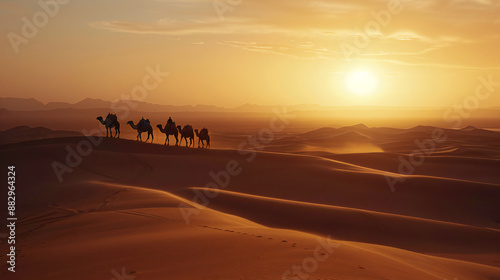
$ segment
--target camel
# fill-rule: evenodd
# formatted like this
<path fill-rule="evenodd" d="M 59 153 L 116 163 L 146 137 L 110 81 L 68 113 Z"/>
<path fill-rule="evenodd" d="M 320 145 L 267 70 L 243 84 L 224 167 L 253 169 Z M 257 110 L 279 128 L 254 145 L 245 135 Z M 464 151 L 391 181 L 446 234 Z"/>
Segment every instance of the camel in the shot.
<path fill-rule="evenodd" d="M 198 149 L 200 145 L 200 141 L 201 141 L 202 147 L 203 149 L 204 145 L 204 141 L 206 141 L 207 146 L 206 146 L 207 148 L 210 147 L 210 137 L 206 128 L 203 128 L 199 133 L 197 128 L 196 130 L 195 128 L 195 133 L 199 140 L 198 143 Z"/>
<path fill-rule="evenodd" d="M 185 125 L 184 128 L 181 128 L 180 124 L 177 128 L 181 137 L 181 141 L 180 139 L 181 143 L 183 138 L 184 138 L 186 143 L 186 147 L 188 147 L 187 140 L 189 137 L 190 141 L 189 148 L 192 144 L 194 147 L 194 136 L 193 129 L 191 125 Z"/>
<path fill-rule="evenodd" d="M 115 129 L 115 135 L 114 137 L 119 138 L 120 132 L 120 123 L 118 122 L 116 114 L 111 114 L 109 112 L 105 120 L 100 116 L 96 119 L 100 121 L 100 123 L 104 125 L 106 129 L 106 137 L 113 137 L 112 131 L 113 126 Z"/>
<path fill-rule="evenodd" d="M 153 130 L 148 120 L 147 120 L 141 119 L 137 125 L 135 125 L 132 120 L 126 123 L 130 125 L 130 126 L 138 132 L 137 139 L 138 140 L 142 141 L 142 137 L 141 136 L 143 132 L 147 132 L 148 134 L 148 139 L 147 137 L 146 142 L 148 141 L 150 136 L 151 136 L 151 141 L 152 143 L 154 138 L 153 134 Z"/>
<path fill-rule="evenodd" d="M 179 141 L 178 138 L 178 131 L 176 127 L 175 122 L 174 122 L 169 125 L 167 124 L 166 123 L 165 128 L 162 128 L 161 124 L 158 124 L 157 126 L 160 130 L 162 133 L 166 134 L 166 139 L 164 144 L 166 145 L 168 143 L 169 146 L 169 136 L 172 135 L 174 136 L 176 140 L 176 144 L 175 145 L 177 146 Z"/>

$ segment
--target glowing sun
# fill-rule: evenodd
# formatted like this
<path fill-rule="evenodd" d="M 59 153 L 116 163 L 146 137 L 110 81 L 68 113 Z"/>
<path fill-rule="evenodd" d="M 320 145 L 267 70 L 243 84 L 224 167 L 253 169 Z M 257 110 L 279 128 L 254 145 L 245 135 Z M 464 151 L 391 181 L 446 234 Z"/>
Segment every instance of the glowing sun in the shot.
<path fill-rule="evenodd" d="M 376 90 L 378 83 L 376 77 L 372 73 L 368 71 L 361 70 L 359 71 L 353 71 L 348 73 L 346 77 L 346 86 L 349 91 L 354 94 L 359 95 L 367 95 L 371 94 Z"/>

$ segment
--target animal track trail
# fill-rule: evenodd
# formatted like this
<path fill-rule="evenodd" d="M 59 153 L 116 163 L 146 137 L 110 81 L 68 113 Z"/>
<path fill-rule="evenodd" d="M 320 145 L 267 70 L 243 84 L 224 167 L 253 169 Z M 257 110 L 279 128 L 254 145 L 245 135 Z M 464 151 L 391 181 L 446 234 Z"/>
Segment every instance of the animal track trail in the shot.
<path fill-rule="evenodd" d="M 181 222 L 181 221 L 158 215 L 146 213 L 145 212 L 129 210 L 118 210 L 117 212 L 123 213 L 126 214 L 139 216 L 151 218 L 156 219 L 161 219 L 176 222 Z"/>
<path fill-rule="evenodd" d="M 205 225 L 197 225 L 197 226 L 209 229 L 217 230 L 226 232 L 231 233 L 239 234 L 249 236 L 247 237 L 252 237 L 259 238 L 263 240 L 268 240 L 272 241 L 275 239 L 272 237 L 268 237 L 260 235 L 250 234 L 249 234 L 245 232 L 241 232 L 227 229 L 223 229 L 215 227 L 213 227 Z M 297 248 L 297 244 L 298 245 L 296 242 L 292 242 L 291 245 L 291 247 Z M 283 240 L 279 243 L 289 243 L 288 240 Z"/>
<path fill-rule="evenodd" d="M 79 215 L 95 212 L 109 205 L 113 199 L 121 193 L 130 189 L 128 188 L 123 188 L 113 193 L 105 198 L 104 201 L 95 208 L 87 211 L 64 207 L 56 203 L 51 203 L 47 206 L 51 211 L 47 210 L 41 213 L 31 215 L 26 218 L 19 221 L 19 225 L 24 226 L 29 226 L 33 225 L 33 227 L 24 231 L 20 232 L 20 236 L 24 237 L 44 227 L 49 224 L 64 220 Z M 170 218 L 157 215 L 144 213 L 139 211 L 134 211 L 130 210 L 128 211 L 117 211 L 123 213 L 159 219 L 163 219 L 171 221 L 181 222 Z"/>

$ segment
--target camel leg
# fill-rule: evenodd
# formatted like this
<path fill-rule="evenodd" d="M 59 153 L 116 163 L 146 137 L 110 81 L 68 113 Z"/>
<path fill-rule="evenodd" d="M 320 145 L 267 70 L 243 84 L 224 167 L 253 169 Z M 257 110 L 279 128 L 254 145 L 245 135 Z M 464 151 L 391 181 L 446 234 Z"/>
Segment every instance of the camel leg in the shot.
<path fill-rule="evenodd" d="M 176 144 L 174 145 L 178 146 L 178 141 L 179 143 L 178 136 L 174 134 L 176 140 Z"/>
<path fill-rule="evenodd" d="M 154 137 L 153 133 L 151 131 L 151 143 L 153 143 Z M 148 136 L 149 138 L 149 135 Z"/>
<path fill-rule="evenodd" d="M 152 132 L 151 134 L 148 130 L 148 136 L 145 142 L 147 142 L 149 139 L 151 135 L 151 143 L 152 143 L 154 138 Z"/>

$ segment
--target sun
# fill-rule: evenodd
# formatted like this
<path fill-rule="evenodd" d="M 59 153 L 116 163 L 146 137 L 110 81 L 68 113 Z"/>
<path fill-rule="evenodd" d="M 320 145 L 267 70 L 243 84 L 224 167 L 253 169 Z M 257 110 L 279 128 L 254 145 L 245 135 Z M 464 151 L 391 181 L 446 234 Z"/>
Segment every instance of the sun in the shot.
<path fill-rule="evenodd" d="M 364 70 L 353 71 L 348 73 L 346 77 L 346 86 L 348 90 L 352 93 L 357 95 L 364 96 L 372 94 L 376 89 L 378 85 L 377 79 L 371 72 Z"/>

